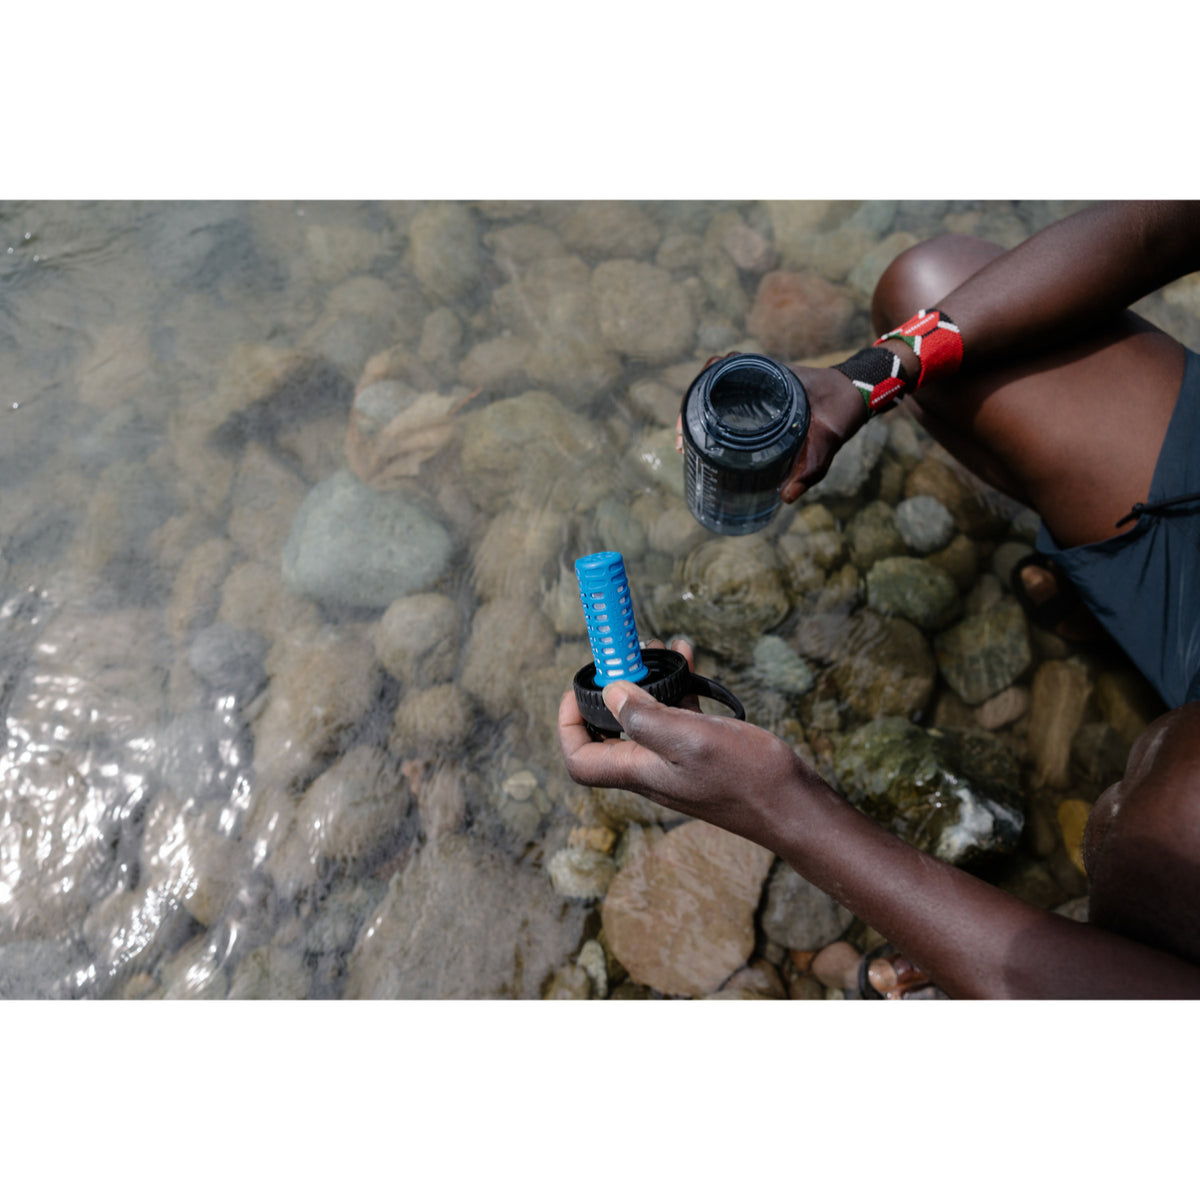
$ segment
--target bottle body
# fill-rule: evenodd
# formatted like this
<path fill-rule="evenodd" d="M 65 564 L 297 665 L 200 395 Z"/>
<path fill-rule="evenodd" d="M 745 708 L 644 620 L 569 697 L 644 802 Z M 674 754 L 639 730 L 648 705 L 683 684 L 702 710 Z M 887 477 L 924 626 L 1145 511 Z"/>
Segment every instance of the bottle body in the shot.
<path fill-rule="evenodd" d="M 713 533 L 736 536 L 758 532 L 770 522 L 781 505 L 780 488 L 790 472 L 807 432 L 810 418 L 808 399 L 802 384 L 787 367 L 759 354 L 736 354 L 711 363 L 693 382 L 683 402 L 682 417 L 686 503 L 696 520 Z"/>

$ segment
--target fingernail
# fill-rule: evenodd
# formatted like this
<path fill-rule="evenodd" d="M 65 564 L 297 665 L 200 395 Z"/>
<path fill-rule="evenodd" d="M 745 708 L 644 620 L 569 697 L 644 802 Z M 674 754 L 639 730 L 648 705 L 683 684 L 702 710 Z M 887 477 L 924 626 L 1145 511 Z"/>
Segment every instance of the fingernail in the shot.
<path fill-rule="evenodd" d="M 622 683 L 610 683 L 603 688 L 602 697 L 605 704 L 613 714 L 619 719 L 622 710 L 629 698 L 629 685 Z"/>

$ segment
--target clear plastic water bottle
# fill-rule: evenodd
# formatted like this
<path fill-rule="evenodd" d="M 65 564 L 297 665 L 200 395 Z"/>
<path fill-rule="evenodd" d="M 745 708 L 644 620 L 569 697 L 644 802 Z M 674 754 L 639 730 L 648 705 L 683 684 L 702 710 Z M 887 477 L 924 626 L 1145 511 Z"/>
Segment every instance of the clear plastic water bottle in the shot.
<path fill-rule="evenodd" d="M 769 523 L 781 505 L 780 489 L 791 470 L 808 429 L 811 414 L 804 386 L 789 368 L 763 355 L 734 354 L 711 363 L 691 384 L 682 406 L 682 422 L 685 465 L 685 494 L 690 511 L 705 528 L 717 534 L 742 535 L 757 532 Z"/>

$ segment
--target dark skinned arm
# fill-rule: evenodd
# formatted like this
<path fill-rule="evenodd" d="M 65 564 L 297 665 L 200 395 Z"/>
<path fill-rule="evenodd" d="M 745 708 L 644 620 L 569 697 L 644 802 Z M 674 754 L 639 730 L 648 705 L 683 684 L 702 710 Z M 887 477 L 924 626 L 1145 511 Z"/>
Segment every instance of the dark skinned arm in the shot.
<path fill-rule="evenodd" d="M 1200 267 L 1200 202 L 1139 201 L 1095 205 L 1050 226 L 986 265 L 938 303 L 960 327 L 964 345 L 961 371 L 967 372 L 1052 346 L 1113 318 L 1143 296 Z M 789 503 L 822 478 L 838 448 L 866 422 L 866 409 L 856 389 L 837 370 L 793 367 L 808 391 L 813 414 L 811 432 L 782 495 Z M 897 353 L 910 377 L 916 378 L 919 364 L 906 345 L 892 340 L 887 347 Z"/>
<path fill-rule="evenodd" d="M 1194 998 L 1200 995 L 1200 968 L 1176 954 L 1116 929 L 1081 923 L 1033 907 L 976 878 L 907 845 L 856 810 L 774 735 L 747 723 L 661 706 L 635 685 L 620 683 L 607 687 L 604 701 L 624 725 L 628 740 L 591 742 L 571 694 L 564 696 L 559 719 L 560 742 L 569 771 L 577 783 L 634 790 L 691 817 L 703 819 L 768 848 L 883 935 L 950 995 L 961 998 Z M 1178 854 L 1181 841 L 1188 846 L 1172 879 L 1162 878 L 1162 855 L 1157 855 L 1159 883 L 1152 906 L 1175 903 L 1179 909 L 1165 923 L 1194 922 L 1187 908 L 1196 900 L 1195 863 L 1200 860 L 1200 833 L 1195 826 L 1196 755 L 1187 752 L 1200 725 L 1200 711 L 1186 718 L 1195 728 L 1169 725 L 1167 741 L 1175 746 L 1170 786 L 1155 788 L 1136 778 L 1121 806 L 1122 836 L 1107 838 L 1105 872 L 1143 872 L 1167 837 Z M 1192 803 L 1178 789 L 1181 753 L 1193 791 Z M 1135 845 L 1136 862 L 1123 862 L 1122 845 Z M 1165 915 L 1157 911 L 1159 937 Z M 1169 899 L 1185 883 L 1177 902 Z"/>

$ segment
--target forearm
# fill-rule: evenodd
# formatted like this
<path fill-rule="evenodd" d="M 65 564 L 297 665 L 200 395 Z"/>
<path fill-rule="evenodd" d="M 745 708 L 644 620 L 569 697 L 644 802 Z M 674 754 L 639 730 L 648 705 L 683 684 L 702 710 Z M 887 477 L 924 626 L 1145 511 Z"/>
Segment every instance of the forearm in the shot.
<path fill-rule="evenodd" d="M 1068 339 L 1116 316 L 1134 302 L 1176 278 L 1200 268 L 1200 204 L 1193 202 L 1147 202 L 1097 204 L 1046 228 L 1012 250 L 990 262 L 941 300 L 938 307 L 951 315 L 963 336 L 963 370 L 972 369 L 1013 353 L 1023 353 Z"/>
<path fill-rule="evenodd" d="M 887 938 L 950 995 L 962 998 L 1069 998 L 1200 997 L 1200 968 L 1102 929 L 1035 908 L 965 872 L 917 851 L 871 821 L 826 785 L 811 778 L 801 764 L 795 787 L 770 810 L 764 842 L 799 872 Z"/>

